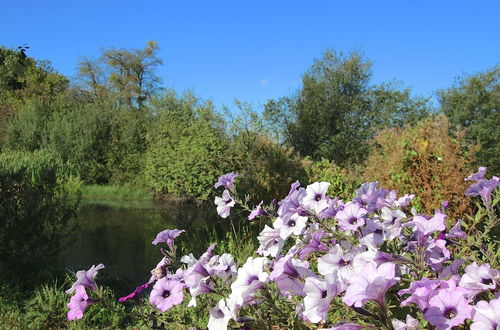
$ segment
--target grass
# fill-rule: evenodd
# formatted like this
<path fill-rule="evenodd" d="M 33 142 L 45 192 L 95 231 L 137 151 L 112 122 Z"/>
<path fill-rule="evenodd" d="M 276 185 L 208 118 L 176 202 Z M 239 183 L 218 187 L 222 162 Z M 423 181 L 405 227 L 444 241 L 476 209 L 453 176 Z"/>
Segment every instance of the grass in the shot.
<path fill-rule="evenodd" d="M 143 191 L 139 189 L 127 186 L 101 185 L 83 185 L 81 189 L 82 193 L 82 197 L 89 198 L 121 199 L 144 200 L 153 200 L 153 193 Z"/>

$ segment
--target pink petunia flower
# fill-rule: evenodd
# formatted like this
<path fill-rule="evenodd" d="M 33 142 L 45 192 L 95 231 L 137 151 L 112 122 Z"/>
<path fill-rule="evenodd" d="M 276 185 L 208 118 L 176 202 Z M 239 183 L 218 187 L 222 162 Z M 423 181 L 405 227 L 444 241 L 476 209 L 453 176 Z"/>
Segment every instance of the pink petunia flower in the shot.
<path fill-rule="evenodd" d="M 159 243 L 165 243 L 171 248 L 172 248 L 174 243 L 174 239 L 180 235 L 182 233 L 186 231 L 184 230 L 172 229 L 174 230 L 165 230 L 157 234 L 156 238 L 152 242 L 153 245 L 157 245 Z"/>
<path fill-rule="evenodd" d="M 126 296 L 122 297 L 118 299 L 120 302 L 124 302 L 130 299 L 135 298 L 145 289 L 150 285 L 150 282 L 147 282 L 147 283 L 137 286 L 135 290 L 133 292 Z"/>
<path fill-rule="evenodd" d="M 149 298 L 150 303 L 157 307 L 160 311 L 164 312 L 172 308 L 173 306 L 181 304 L 184 298 L 183 289 L 184 286 L 181 282 L 173 280 L 169 280 L 166 278 L 162 278 L 155 283 L 155 284 Z"/>
<path fill-rule="evenodd" d="M 338 225 L 341 229 L 346 231 L 349 230 L 355 230 L 359 227 L 363 226 L 365 223 L 365 217 L 368 211 L 362 207 L 359 203 L 348 202 L 343 209 L 337 213 L 335 217 L 338 221 Z"/>
<path fill-rule="evenodd" d="M 344 303 L 350 306 L 361 307 L 368 301 L 375 301 L 381 306 L 385 306 L 384 296 L 387 290 L 397 282 L 398 282 L 400 278 L 395 276 L 395 264 L 391 263 L 384 263 L 377 267 L 374 263 L 368 263 L 360 272 L 353 274 L 350 280 L 350 283 L 343 298 Z"/>
<path fill-rule="evenodd" d="M 240 175 L 234 172 L 230 172 L 230 173 L 225 174 L 220 177 L 219 178 L 217 182 L 215 183 L 214 188 L 219 188 L 217 187 L 223 186 L 228 189 L 232 189 L 233 187 L 234 179 Z"/>
<path fill-rule="evenodd" d="M 98 266 L 93 265 L 88 271 L 83 270 L 79 270 L 76 274 L 77 279 L 70 289 L 69 289 L 65 292 L 69 294 L 71 293 L 79 286 L 84 286 L 84 287 L 92 290 L 96 290 L 97 288 L 97 284 L 95 283 L 95 279 L 94 279 L 97 274 L 97 272 L 106 267 L 102 264 L 96 265 Z"/>
<path fill-rule="evenodd" d="M 500 298 L 491 300 L 490 302 L 483 301 L 479 301 L 474 308 L 472 320 L 474 320 L 470 328 L 472 330 L 490 330 L 488 329 L 496 330 L 500 328 Z"/>
<path fill-rule="evenodd" d="M 79 285 L 75 287 L 76 293 L 71 297 L 70 301 L 66 306 L 71 310 L 66 314 L 69 320 L 81 319 L 85 311 L 94 301 L 94 299 L 88 297 L 88 296 L 83 285 Z"/>
<path fill-rule="evenodd" d="M 456 286 L 456 282 L 452 279 L 447 281 L 448 287 L 437 290 L 436 294 L 429 299 L 429 305 L 424 314 L 424 318 L 437 328 L 439 330 L 451 329 L 451 328 L 464 323 L 465 319 L 473 317 L 472 316 L 473 307 L 469 305 L 466 296 L 467 290 Z"/>

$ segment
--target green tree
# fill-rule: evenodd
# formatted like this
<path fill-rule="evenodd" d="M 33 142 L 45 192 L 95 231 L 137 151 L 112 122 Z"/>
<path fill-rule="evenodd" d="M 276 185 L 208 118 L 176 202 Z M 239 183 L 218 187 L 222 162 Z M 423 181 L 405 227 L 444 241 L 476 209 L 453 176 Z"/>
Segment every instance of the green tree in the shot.
<path fill-rule="evenodd" d="M 133 50 L 111 48 L 105 49 L 99 59 L 95 60 L 84 58 L 78 65 L 79 76 L 85 87 L 98 99 L 103 97 L 110 93 L 114 93 L 121 105 L 132 107 L 140 108 L 145 105 L 146 100 L 156 92 L 161 81 L 156 72 L 157 67 L 163 63 L 161 59 L 157 56 L 159 49 L 158 43 L 153 41 L 149 41 L 144 49 L 131 49 Z"/>
<path fill-rule="evenodd" d="M 438 92 L 439 101 L 441 106 L 441 111 L 449 117 L 452 125 L 452 133 L 458 132 L 465 127 L 466 133 L 465 138 L 468 144 L 479 144 L 481 148 L 476 155 L 478 164 L 484 166 L 488 166 L 490 174 L 499 175 L 500 173 L 500 135 L 500 66 L 496 66 L 486 71 L 458 78 L 453 86 Z"/>
<path fill-rule="evenodd" d="M 145 178 L 148 187 L 159 195 L 170 195 L 186 197 L 197 199 L 206 199 L 214 192 L 213 185 L 221 174 L 228 170 L 225 154 L 227 147 L 227 141 L 223 128 L 221 118 L 215 113 L 212 102 L 202 102 L 191 93 L 186 93 L 181 97 L 176 97 L 175 92 L 167 91 L 163 96 L 152 100 L 153 111 L 156 116 L 146 138 L 149 146 L 145 156 L 146 161 Z"/>
<path fill-rule="evenodd" d="M 426 115 L 428 111 L 425 99 L 412 99 L 409 90 L 396 88 L 395 84 L 385 84 L 378 86 L 370 86 L 371 64 L 360 52 L 356 51 L 346 55 L 327 50 L 320 59 L 316 59 L 311 67 L 302 77 L 302 87 L 295 96 L 272 100 L 266 106 L 266 116 L 274 120 L 277 127 L 284 130 L 283 140 L 292 146 L 303 156 L 308 156 L 318 160 L 325 158 L 332 160 L 341 165 L 360 162 L 366 155 L 369 146 L 366 142 L 381 128 L 396 125 L 400 126 L 406 123 L 415 121 Z"/>
<path fill-rule="evenodd" d="M 35 98 L 44 102 L 51 102 L 68 89 L 68 79 L 65 77 L 55 72 L 48 61 L 38 61 L 28 56 L 22 51 L 16 51 L 2 47 L 0 47 L 0 148 L 1 148 L 9 126 L 24 103 L 29 102 Z"/>

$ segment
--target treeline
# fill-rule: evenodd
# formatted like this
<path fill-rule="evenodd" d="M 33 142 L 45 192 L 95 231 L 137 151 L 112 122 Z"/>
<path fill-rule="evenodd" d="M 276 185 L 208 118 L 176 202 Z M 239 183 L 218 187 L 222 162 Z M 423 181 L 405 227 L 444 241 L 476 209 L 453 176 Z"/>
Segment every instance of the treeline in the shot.
<path fill-rule="evenodd" d="M 498 111 L 500 102 L 500 67 L 496 66 L 484 72 L 460 78 L 450 87 L 436 92 L 439 106 L 433 106 L 429 99 L 414 96 L 399 83 L 372 84 L 371 79 L 371 63 L 359 52 L 344 53 L 326 50 L 302 76 L 302 85 L 296 94 L 269 101 L 259 110 L 244 102 L 235 102 L 236 110 L 218 109 L 209 101 L 202 100 L 190 92 L 179 93 L 162 87 L 157 71 L 162 62 L 158 57 L 158 44 L 150 42 L 142 49 L 105 49 L 99 58 L 82 60 L 78 65 L 78 78 L 71 80 L 55 72 L 48 63 L 30 58 L 24 52 L 0 48 L 0 147 L 3 152 L 38 152 L 57 156 L 74 174 L 87 184 L 129 185 L 154 192 L 158 198 L 180 197 L 204 200 L 213 198 L 213 184 L 221 173 L 236 171 L 242 174 L 238 187 L 254 196 L 268 200 L 284 195 L 293 181 L 329 180 L 338 195 L 347 197 L 362 180 L 379 180 L 386 187 L 425 196 L 420 202 L 423 209 L 434 209 L 444 199 L 459 202 L 457 196 L 463 189 L 462 178 L 477 164 L 488 166 L 490 173 L 499 175 L 500 119 Z"/>

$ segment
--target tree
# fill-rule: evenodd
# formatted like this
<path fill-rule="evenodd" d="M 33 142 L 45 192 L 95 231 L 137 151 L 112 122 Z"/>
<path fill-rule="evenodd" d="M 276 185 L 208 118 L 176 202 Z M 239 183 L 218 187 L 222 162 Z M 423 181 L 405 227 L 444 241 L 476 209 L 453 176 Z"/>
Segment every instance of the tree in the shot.
<path fill-rule="evenodd" d="M 2 145 L 9 126 L 22 106 L 33 99 L 37 99 L 46 102 L 51 102 L 67 90 L 68 84 L 67 78 L 55 72 L 48 61 L 38 61 L 25 55 L 25 48 L 21 48 L 21 51 L 16 51 L 2 47 L 0 47 L 0 149 Z"/>
<path fill-rule="evenodd" d="M 109 48 L 104 50 L 100 58 L 96 60 L 85 58 L 78 64 L 79 75 L 85 86 L 97 98 L 104 96 L 109 92 L 115 92 L 118 100 L 121 105 L 125 105 L 131 107 L 141 108 L 149 97 L 155 93 L 160 82 L 160 78 L 156 74 L 156 68 L 164 62 L 156 56 L 159 49 L 158 43 L 153 41 L 149 41 L 144 49 L 132 49 L 132 50 Z"/>
<path fill-rule="evenodd" d="M 270 118 L 274 118 L 277 127 L 284 129 L 284 142 L 290 144 L 303 156 L 308 156 L 318 160 L 324 158 L 330 159 L 341 165 L 361 162 L 367 153 L 369 146 L 366 142 L 372 137 L 378 129 L 394 125 L 400 126 L 406 123 L 415 121 L 426 115 L 428 111 L 425 100 L 412 99 L 409 90 L 396 88 L 395 84 L 385 84 L 378 86 L 369 86 L 371 65 L 358 50 L 346 55 L 328 49 L 320 59 L 316 59 L 311 67 L 302 77 L 302 87 L 295 96 L 272 100 L 267 103 L 265 113 Z"/>
<path fill-rule="evenodd" d="M 145 155 L 145 177 L 146 185 L 158 195 L 181 196 L 196 199 L 205 200 L 214 193 L 213 185 L 221 174 L 227 172 L 229 168 L 225 153 L 227 149 L 227 140 L 221 125 L 221 118 L 215 113 L 212 102 L 202 102 L 191 93 L 186 93 L 181 97 L 177 97 L 173 91 L 167 91 L 164 96 L 152 99 L 152 106 L 156 117 L 147 135 L 148 149 Z"/>
<path fill-rule="evenodd" d="M 478 143 L 481 147 L 476 156 L 479 165 L 485 166 L 489 166 L 489 172 L 495 175 L 500 175 L 500 159 L 498 156 L 500 153 L 500 83 L 500 66 L 495 66 L 489 70 L 472 75 L 465 76 L 457 78 L 455 84 L 451 87 L 438 92 L 438 96 L 442 112 L 446 114 L 450 119 L 452 126 L 452 134 L 465 128 L 466 132 L 465 138 L 469 145 Z"/>

